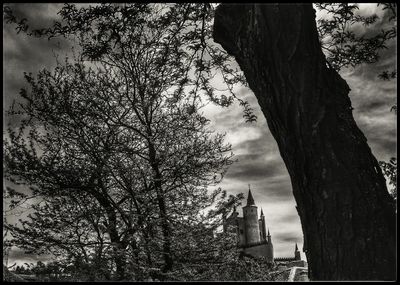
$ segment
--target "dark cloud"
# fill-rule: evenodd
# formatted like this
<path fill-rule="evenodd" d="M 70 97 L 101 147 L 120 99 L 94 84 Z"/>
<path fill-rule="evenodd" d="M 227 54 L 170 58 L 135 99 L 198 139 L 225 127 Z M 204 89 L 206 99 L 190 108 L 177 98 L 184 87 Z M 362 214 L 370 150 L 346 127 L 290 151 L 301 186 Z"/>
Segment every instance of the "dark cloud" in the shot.
<path fill-rule="evenodd" d="M 293 244 L 301 242 L 301 239 L 299 239 L 299 236 L 292 233 L 284 233 L 280 234 L 277 234 L 275 237 L 275 242 L 278 240 L 282 243 L 288 244 L 289 247 Z M 293 249 L 294 251 L 294 248 Z"/>
<path fill-rule="evenodd" d="M 44 262 L 48 261 L 51 256 L 52 255 L 39 255 L 35 254 L 27 253 L 22 249 L 16 248 L 14 248 L 10 251 L 9 256 L 9 260 L 8 264 L 11 265 L 15 263 L 17 263 L 17 265 L 21 265 L 24 263 L 31 263 L 36 264 L 38 260 Z"/>
<path fill-rule="evenodd" d="M 238 163 L 231 168 L 227 177 L 234 179 L 240 180 L 247 179 L 254 182 L 258 180 L 262 180 L 266 177 L 273 177 L 282 174 L 282 169 L 281 165 L 267 160 L 265 159 L 265 155 L 255 154 L 248 154 L 244 155 L 239 155 L 235 158 L 238 159 Z"/>
<path fill-rule="evenodd" d="M 265 136 L 261 136 L 260 138 L 247 140 L 240 143 L 236 146 L 236 148 L 241 149 L 245 149 L 252 152 L 258 154 L 266 154 L 267 152 L 271 152 L 272 149 L 269 138 Z"/>
<path fill-rule="evenodd" d="M 354 108 L 353 114 L 358 126 L 366 137 L 374 155 L 379 160 L 386 160 L 390 157 L 396 155 L 397 135 L 396 115 L 390 110 L 396 101 L 397 85 L 396 80 L 386 81 L 379 79 L 377 75 L 384 70 L 392 70 L 396 61 L 395 44 L 391 43 L 388 50 L 384 50 L 381 54 L 381 60 L 377 63 L 370 65 L 362 65 L 357 67 L 351 71 L 344 70 L 341 74 L 347 82 L 351 88 L 350 97 Z"/>
<path fill-rule="evenodd" d="M 11 3 L 5 4 L 11 8 L 15 16 L 20 19 L 25 18 L 29 19 L 29 24 L 34 28 L 42 28 L 47 25 L 52 24 L 52 21 L 58 19 L 59 17 L 57 13 L 61 7 L 62 8 L 63 4 L 59 3 L 22 3 Z"/>
<path fill-rule="evenodd" d="M 14 100 L 21 102 L 18 94 L 21 88 L 26 88 L 27 85 L 23 75 L 24 72 L 36 74 L 40 70 L 45 68 L 52 69 L 56 64 L 55 54 L 58 54 L 61 58 L 69 53 L 71 47 L 68 41 L 62 38 L 58 38 L 50 41 L 45 38 L 36 38 L 27 36 L 23 33 L 17 34 L 14 24 L 8 24 L 3 21 L 3 79 L 4 83 L 3 94 L 3 113 L 8 110 Z M 23 18 L 27 18 L 29 25 L 33 28 L 42 28 L 51 25 L 58 16 L 56 13 L 61 4 L 9 4 L 15 14 L 19 19 Z M 19 121 L 19 117 L 4 117 L 3 128 L 9 123 L 14 125 Z"/>
<path fill-rule="evenodd" d="M 375 100 L 369 101 L 371 100 L 365 100 L 364 102 L 360 102 L 359 106 L 358 107 L 359 112 L 362 113 L 368 112 L 372 110 L 383 109 L 381 108 L 386 108 L 388 107 L 388 103 L 387 100 L 382 99 L 379 99 Z"/>
<path fill-rule="evenodd" d="M 299 217 L 296 211 L 293 212 L 289 213 L 280 217 L 279 220 L 280 223 L 285 224 L 291 224 L 299 221 Z"/>

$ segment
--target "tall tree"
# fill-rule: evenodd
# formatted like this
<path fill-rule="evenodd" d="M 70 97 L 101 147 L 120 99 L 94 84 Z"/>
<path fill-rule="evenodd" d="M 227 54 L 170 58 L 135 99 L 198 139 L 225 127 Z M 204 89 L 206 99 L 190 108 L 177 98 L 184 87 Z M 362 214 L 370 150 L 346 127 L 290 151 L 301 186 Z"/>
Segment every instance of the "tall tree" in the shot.
<path fill-rule="evenodd" d="M 310 277 L 315 280 L 394 280 L 396 272 L 395 248 L 396 244 L 395 215 L 393 200 L 388 193 L 382 172 L 363 135 L 353 119 L 351 103 L 348 96 L 350 88 L 334 69 L 329 66 L 321 49 L 315 19 L 315 13 L 311 4 L 283 5 L 234 5 L 222 4 L 217 8 L 214 26 L 214 39 L 223 46 L 226 51 L 235 57 L 245 75 L 250 87 L 254 91 L 272 133 L 277 142 L 290 176 L 304 235 L 305 250 L 309 263 Z"/>
<path fill-rule="evenodd" d="M 7 177 L 28 184 L 35 185 L 34 194 L 48 198 L 52 211 L 57 202 L 54 196 L 82 199 L 87 195 L 96 201 L 96 207 L 105 218 L 100 224 L 97 219 L 91 231 L 95 234 L 104 223 L 108 236 L 105 240 L 98 235 L 90 235 L 96 245 L 111 244 L 118 278 L 124 280 L 129 256 L 139 262 L 131 262 L 137 270 L 140 266 L 140 253 L 145 252 L 148 266 L 162 267 L 164 273 L 172 269 L 174 257 L 180 255 L 172 250 L 182 239 L 177 236 L 183 226 L 177 221 L 189 217 L 195 219 L 199 212 L 212 205 L 220 196 L 207 194 L 207 187 L 216 185 L 222 178 L 227 167 L 232 161 L 229 145 L 223 145 L 223 135 L 213 135 L 208 126 L 208 121 L 199 112 L 201 105 L 198 99 L 194 100 L 200 81 L 187 77 L 192 65 L 182 65 L 181 61 L 189 60 L 188 55 L 181 47 L 182 40 L 165 38 L 164 29 L 180 29 L 180 18 L 165 18 L 159 10 L 148 12 L 145 5 L 133 5 L 132 9 L 122 10 L 127 13 L 138 13 L 138 18 L 128 18 L 133 22 L 124 29 L 116 29 L 120 23 L 118 6 L 101 6 L 97 9 L 80 10 L 82 18 L 95 14 L 99 17 L 92 21 L 99 27 L 91 31 L 80 25 L 83 20 L 75 14 L 70 29 L 77 28 L 83 55 L 73 63 L 58 64 L 53 72 L 42 70 L 35 79 L 32 75 L 25 75 L 31 89 L 21 91 L 22 98 L 26 100 L 21 106 L 24 119 L 18 133 L 9 128 L 10 141 L 5 142 L 5 154 L 7 165 Z M 66 236 L 59 236 L 57 231 L 62 224 L 47 223 L 46 217 L 51 211 L 44 207 L 36 207 L 39 218 L 35 217 L 24 223 L 25 229 L 12 228 L 21 245 L 30 246 L 63 247 L 62 240 Z M 186 234 L 209 223 L 212 216 L 185 226 Z M 121 33 L 114 49 L 110 49 L 111 43 L 102 37 L 115 30 Z M 79 211 L 72 211 L 69 222 L 79 222 Z M 47 243 L 43 233 L 58 237 L 57 242 Z M 40 236 L 27 245 L 25 239 L 32 232 Z M 66 15 L 78 11 L 67 5 L 63 11 Z M 59 221 L 65 211 L 54 211 Z M 192 60 L 199 54 L 197 50 L 190 54 Z M 29 130 L 28 143 L 23 137 Z M 193 86 L 193 93 L 184 89 Z M 170 23 L 171 19 L 178 21 L 178 25 Z M 89 69 L 86 60 L 90 60 L 92 65 Z M 84 258 L 87 251 L 85 247 L 82 251 Z M 80 237 L 74 235 L 71 241 Z M 80 225 L 72 225 L 75 230 Z"/>

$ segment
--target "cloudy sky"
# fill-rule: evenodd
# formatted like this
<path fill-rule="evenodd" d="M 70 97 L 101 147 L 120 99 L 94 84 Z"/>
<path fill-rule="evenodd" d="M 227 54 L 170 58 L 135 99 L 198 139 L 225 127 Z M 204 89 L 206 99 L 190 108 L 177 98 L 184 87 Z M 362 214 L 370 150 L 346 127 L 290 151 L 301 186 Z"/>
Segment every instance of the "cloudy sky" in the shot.
<path fill-rule="evenodd" d="M 246 98 L 251 104 L 258 118 L 257 122 L 249 124 L 244 122 L 242 110 L 237 104 L 227 109 L 211 105 L 207 106 L 205 113 L 212 121 L 213 128 L 217 131 L 226 133 L 226 141 L 232 144 L 238 162 L 231 166 L 224 180 L 220 186 L 233 194 L 244 192 L 247 198 L 248 184 L 250 184 L 256 204 L 263 209 L 272 237 L 276 257 L 293 256 L 294 244 L 297 243 L 302 250 L 303 240 L 300 222 L 296 209 L 289 176 L 278 150 L 277 145 L 272 136 L 255 97 L 251 91 L 241 87 L 237 92 L 241 98 Z M 394 41 L 389 44 L 389 48 L 381 54 L 381 59 L 378 63 L 370 65 L 362 65 L 354 69 L 342 70 L 341 74 L 351 88 L 350 97 L 354 109 L 353 113 L 358 126 L 364 133 L 374 154 L 378 160 L 387 160 L 391 157 L 396 155 L 396 115 L 389 110 L 396 101 L 396 84 L 395 79 L 389 82 L 378 79 L 377 75 L 383 70 L 392 69 L 396 62 L 396 46 Z M 3 23 L 3 114 L 9 107 L 13 99 L 17 97 L 18 91 L 23 85 L 23 71 L 35 73 L 38 69 L 54 67 L 55 61 L 51 53 L 53 49 L 56 53 L 65 54 L 68 47 L 64 41 L 48 41 L 44 39 L 29 38 L 21 34 L 17 35 L 14 27 Z M 32 20 L 33 25 L 51 24 L 52 20 L 57 18 L 56 12 L 62 4 L 18 4 L 12 7 L 22 16 Z M 36 256 L 28 256 L 16 251 L 10 254 L 10 264 L 16 261 L 31 262 L 36 260 Z M 361 4 L 360 13 L 377 13 L 380 17 L 384 13 L 374 4 Z M 8 118 L 4 117 L 3 128 L 7 125 Z"/>

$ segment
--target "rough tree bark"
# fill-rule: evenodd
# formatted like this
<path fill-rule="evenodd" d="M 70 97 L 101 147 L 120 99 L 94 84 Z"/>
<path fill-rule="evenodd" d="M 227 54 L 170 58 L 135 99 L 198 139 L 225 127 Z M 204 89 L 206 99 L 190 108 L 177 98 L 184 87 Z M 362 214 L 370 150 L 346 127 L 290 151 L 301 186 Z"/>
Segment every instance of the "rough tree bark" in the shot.
<path fill-rule="evenodd" d="M 120 236 L 118 232 L 117 225 L 117 218 L 114 209 L 110 207 L 107 210 L 107 216 L 109 220 L 108 223 L 108 231 L 110 238 L 110 240 L 113 246 L 114 258 L 113 256 L 116 266 L 116 275 L 117 281 L 125 280 L 125 272 L 126 262 L 125 251 L 126 245 L 121 241 Z"/>
<path fill-rule="evenodd" d="M 158 161 L 155 146 L 149 139 L 148 143 L 149 151 L 149 159 L 154 175 L 154 186 L 156 193 L 157 201 L 159 209 L 159 215 L 160 219 L 163 238 L 163 257 L 165 262 L 162 272 L 167 272 L 171 270 L 173 266 L 172 252 L 171 245 L 171 228 L 168 219 L 166 203 L 162 187 L 162 177 Z M 149 131 L 149 137 L 152 137 L 152 133 Z"/>
<path fill-rule="evenodd" d="M 243 4 L 234 5 L 222 4 L 216 10 L 214 26 L 214 38 L 229 54 L 233 55 L 243 71 L 250 86 L 256 96 L 288 170 L 290 176 L 304 235 L 305 250 L 309 264 L 310 278 L 314 280 L 394 280 L 396 276 L 396 244 L 395 213 L 393 202 L 387 191 L 385 181 L 380 168 L 368 145 L 365 137 L 354 121 L 351 104 L 348 94 L 350 89 L 338 73 L 329 67 L 321 50 L 316 27 L 315 14 L 311 4 L 273 4 L 269 5 Z"/>
<path fill-rule="evenodd" d="M 126 259 L 125 255 L 126 244 L 121 240 L 121 236 L 118 232 L 117 218 L 116 211 L 110 202 L 104 194 L 108 192 L 105 188 L 101 179 L 99 179 L 99 183 L 103 193 L 100 193 L 95 190 L 91 190 L 90 192 L 96 199 L 99 203 L 106 211 L 108 222 L 107 230 L 113 247 L 113 251 L 114 255 L 113 257 L 116 267 L 116 277 L 117 281 L 125 280 L 125 275 Z"/>

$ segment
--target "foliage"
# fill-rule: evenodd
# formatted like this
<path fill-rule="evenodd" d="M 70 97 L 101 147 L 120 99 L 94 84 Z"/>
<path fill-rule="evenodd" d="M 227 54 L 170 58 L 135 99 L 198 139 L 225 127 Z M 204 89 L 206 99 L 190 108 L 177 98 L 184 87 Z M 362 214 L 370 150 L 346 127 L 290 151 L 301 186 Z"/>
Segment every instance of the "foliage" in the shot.
<path fill-rule="evenodd" d="M 235 84 L 239 83 L 247 86 L 246 81 L 242 73 L 233 63 L 233 59 L 212 40 L 212 26 L 215 6 L 206 3 L 162 4 L 139 3 L 131 4 L 103 4 L 79 8 L 74 4 L 67 4 L 58 12 L 62 19 L 54 23 L 53 27 L 31 30 L 26 19 L 18 20 L 11 9 L 7 5 L 2 9 L 6 23 L 15 23 L 17 32 L 23 32 L 36 37 L 46 37 L 50 39 L 61 36 L 71 38 L 77 41 L 82 49 L 82 55 L 86 60 L 100 62 L 107 61 L 114 64 L 124 57 L 127 52 L 132 54 L 133 59 L 145 57 L 152 59 L 152 64 L 139 76 L 135 75 L 140 83 L 162 84 L 172 79 L 176 88 L 171 93 L 171 100 L 175 100 L 184 92 L 191 95 L 193 101 L 192 106 L 201 97 L 224 107 L 230 106 L 236 99 L 243 108 L 246 121 L 253 122 L 256 118 L 248 102 L 236 96 L 234 89 Z M 134 75 L 135 70 L 125 70 L 126 75 Z M 225 87 L 216 86 L 216 82 L 223 82 Z M 173 67 L 172 74 L 167 71 Z M 114 56 L 109 57 L 110 51 Z"/>
<path fill-rule="evenodd" d="M 248 257 L 240 257 L 236 256 L 227 257 L 223 262 L 214 264 L 205 264 L 202 266 L 194 266 L 190 264 L 184 267 L 179 271 L 174 272 L 174 280 L 187 281 L 264 281 L 271 281 L 269 274 L 270 266 L 265 260 Z"/>
<path fill-rule="evenodd" d="M 376 32 L 372 29 L 368 30 L 369 27 L 373 27 L 382 20 L 375 14 L 368 16 L 362 16 L 356 13 L 359 9 L 358 4 L 340 3 L 320 3 L 315 5 L 320 11 L 325 12 L 327 16 L 322 18 L 318 19 L 318 30 L 322 48 L 326 55 L 327 60 L 334 69 L 339 70 L 344 67 L 352 67 L 364 63 L 374 63 L 378 61 L 380 51 L 387 48 L 387 42 L 392 39 L 396 38 L 397 32 L 395 23 L 397 16 L 395 3 L 382 3 L 384 10 L 388 10 L 390 15 L 388 21 L 394 24 L 382 28 Z M 361 32 L 358 30 L 365 30 Z"/>
<path fill-rule="evenodd" d="M 20 93 L 29 103 L 19 105 L 26 116 L 18 133 L 9 128 L 9 140 L 5 140 L 6 177 L 16 183 L 31 185 L 32 194 L 41 198 L 32 207 L 34 213 L 21 222 L 22 227 L 9 225 L 14 238 L 14 244 L 38 254 L 51 253 L 57 257 L 68 256 L 71 261 L 83 259 L 85 264 L 96 263 L 114 257 L 119 260 L 121 254 L 133 255 L 138 261 L 141 254 L 150 254 L 149 264 L 162 250 L 163 239 L 157 228 L 161 219 L 158 207 L 156 179 L 161 179 L 163 199 L 168 211 L 167 215 L 172 233 L 171 239 L 180 240 L 175 234 L 183 225 L 185 235 L 207 222 L 210 226 L 221 221 L 216 218 L 219 213 L 210 211 L 206 216 L 199 213 L 219 199 L 217 207 L 232 207 L 238 203 L 230 196 L 227 205 L 224 201 L 226 194 L 219 189 L 209 196 L 206 186 L 216 184 L 222 179 L 225 169 L 231 162 L 230 147 L 222 144 L 223 136 L 219 135 L 210 138 L 211 132 L 205 128 L 209 122 L 197 113 L 187 114 L 185 104 L 176 103 L 172 105 L 165 99 L 154 100 L 154 104 L 148 105 L 146 100 L 126 105 L 129 99 L 135 99 L 132 93 L 107 92 L 107 86 L 118 86 L 118 77 L 111 79 L 108 73 L 85 70 L 82 65 L 66 63 L 57 67 L 54 73 L 41 71 L 36 80 L 27 74 L 26 79 L 31 85 L 31 92 L 24 90 Z M 20 203 L 26 197 L 9 188 L 11 197 Z M 154 177 L 154 160 L 157 161 L 157 170 L 163 176 Z M 122 248 L 115 250 L 114 243 L 120 243 Z M 27 143 L 23 135 L 29 129 Z M 151 157 L 152 149 L 156 150 L 155 158 Z M 128 243 L 132 250 L 124 252 Z M 143 114 L 146 119 L 140 120 L 139 113 Z M 153 122 L 147 121 L 151 115 Z M 148 245 L 150 238 L 152 245 Z"/>
<path fill-rule="evenodd" d="M 392 80 L 390 79 L 395 79 L 397 75 L 397 71 L 394 70 L 389 72 L 389 71 L 385 70 L 387 71 L 384 71 L 380 74 L 377 76 L 381 79 L 387 81 Z"/>
<path fill-rule="evenodd" d="M 384 174 L 388 179 L 389 183 L 389 185 L 391 185 L 390 193 L 392 197 L 396 200 L 397 200 L 397 161 L 395 157 L 393 157 L 388 161 L 390 162 L 381 161 L 379 162 L 381 167 Z"/>
<path fill-rule="evenodd" d="M 397 103 L 393 105 L 391 109 L 391 112 L 393 110 L 397 116 Z"/>

